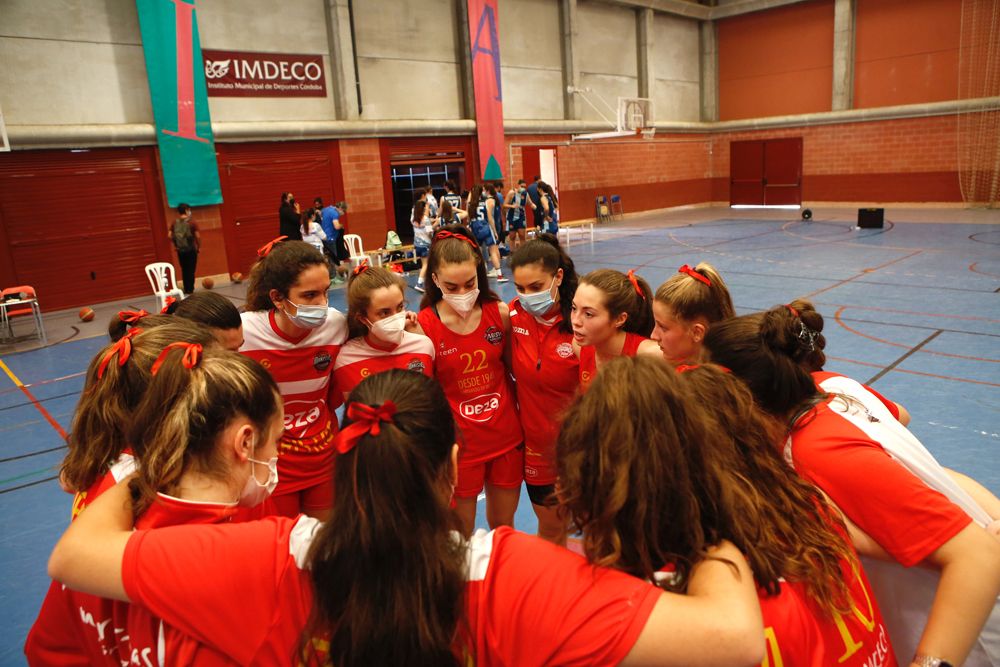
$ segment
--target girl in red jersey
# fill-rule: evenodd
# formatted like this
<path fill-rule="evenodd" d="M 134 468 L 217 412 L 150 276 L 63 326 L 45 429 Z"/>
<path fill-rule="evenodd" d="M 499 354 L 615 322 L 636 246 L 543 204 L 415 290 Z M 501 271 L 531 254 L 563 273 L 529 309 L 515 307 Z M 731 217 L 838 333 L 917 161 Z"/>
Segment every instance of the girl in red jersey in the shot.
<path fill-rule="evenodd" d="M 490 526 L 512 525 L 519 498 L 524 462 L 523 435 L 505 358 L 505 350 L 511 329 L 508 306 L 489 289 L 484 262 L 471 233 L 461 225 L 445 227 L 435 235 L 428 258 L 428 270 L 432 279 L 422 300 L 418 321 L 436 349 L 435 376 L 442 386 L 451 406 L 462 437 L 459 460 L 458 485 L 455 492 L 456 510 L 466 535 L 471 534 L 474 527 L 478 494 L 485 488 L 487 520 Z"/>
<path fill-rule="evenodd" d="M 585 391 L 603 364 L 616 356 L 633 356 L 637 354 L 660 355 L 657 345 L 648 338 L 653 326 L 651 291 L 646 281 L 631 271 L 626 274 L 610 269 L 598 269 L 582 277 L 572 301 L 572 323 L 575 347 L 580 361 L 579 383 L 581 391 Z"/>
<path fill-rule="evenodd" d="M 896 661 L 877 606 L 836 510 L 829 507 L 818 490 L 789 471 L 776 451 L 777 425 L 756 409 L 749 391 L 738 379 L 716 368 L 700 367 L 678 375 L 660 360 L 622 358 L 609 362 L 588 391 L 569 411 L 559 439 L 560 498 L 584 536 L 585 555 L 593 562 L 655 581 L 666 590 L 685 591 L 688 570 L 703 558 L 703 547 L 724 538 L 732 541 L 747 558 L 757 582 L 767 644 L 764 665 L 895 667 Z"/>
<path fill-rule="evenodd" d="M 703 262 L 692 268 L 685 264 L 656 290 L 653 302 L 653 313 L 654 325 L 651 337 L 659 346 L 665 360 L 673 365 L 698 363 L 701 358 L 702 342 L 710 324 L 736 316 L 729 292 L 721 277 L 711 265 Z"/>
<path fill-rule="evenodd" d="M 784 456 L 799 473 L 822 489 L 847 517 L 886 551 L 892 562 L 866 564 L 869 578 L 878 597 L 896 653 L 905 660 L 912 654 L 916 664 L 935 664 L 936 658 L 953 664 L 990 665 L 1000 662 L 1000 544 L 981 527 L 989 517 L 929 478 L 918 475 L 893 458 L 892 452 L 901 449 L 904 428 L 879 404 L 847 396 L 823 394 L 797 360 L 812 337 L 803 331 L 803 320 L 784 305 L 763 313 L 737 317 L 711 327 L 704 342 L 712 360 L 727 367 L 746 381 L 761 407 L 786 425 L 788 434 Z"/>
<path fill-rule="evenodd" d="M 338 354 L 334 369 L 336 387 L 346 395 L 365 377 L 394 368 L 419 372 L 433 377 L 434 347 L 430 340 L 419 331 L 414 314 L 407 311 L 404 295 L 406 283 L 399 275 L 383 267 L 369 267 L 365 263 L 356 269 L 347 287 L 348 321 L 351 337 Z"/>
<path fill-rule="evenodd" d="M 334 453 L 331 445 L 338 428 L 334 409 L 342 403 L 342 396 L 332 379 L 334 365 L 341 346 L 346 342 L 348 331 L 345 315 L 328 305 L 330 277 L 324 255 L 308 244 L 297 241 L 282 242 L 280 237 L 259 250 L 260 259 L 251 270 L 247 292 L 246 310 L 243 314 L 244 342 L 240 352 L 258 361 L 271 373 L 278 385 L 284 400 L 285 431 L 279 445 L 279 470 L 281 482 L 273 495 L 279 513 L 293 517 L 302 512 L 322 519 L 329 515 L 332 499 L 331 483 Z"/>
<path fill-rule="evenodd" d="M 153 366 L 155 374 L 131 424 L 130 439 L 142 464 L 129 484 L 131 505 L 137 530 L 173 525 L 229 522 L 239 519 L 240 508 L 254 508 L 264 500 L 276 481 L 277 440 L 282 431 L 281 403 L 275 383 L 262 367 L 248 358 L 219 348 L 202 350 L 198 344 L 173 343 L 165 349 Z M 73 636 L 95 665 L 149 664 L 158 657 L 160 664 L 232 664 L 223 655 L 212 653 L 170 627 L 165 627 L 145 609 L 68 590 L 64 592 L 73 611 L 70 623 L 40 630 Z M 32 664 L 52 664 L 44 653 L 28 650 L 28 659 Z"/>
<path fill-rule="evenodd" d="M 337 445 L 340 456 L 335 474 L 335 505 L 340 509 L 325 526 L 308 517 L 273 519 L 236 525 L 184 526 L 132 531 L 123 485 L 108 493 L 72 526 L 51 555 L 50 571 L 69 585 L 142 605 L 164 622 L 238 664 L 366 665 L 518 665 L 668 665 L 736 667 L 759 663 L 763 650 L 760 613 L 747 563 L 731 544 L 723 543 L 692 571 L 688 597 L 667 593 L 623 573 L 592 566 L 576 554 L 506 527 L 465 540 L 454 532 L 449 503 L 457 472 L 456 428 L 439 383 L 422 375 L 395 369 L 366 378 L 351 392 Z"/>
<path fill-rule="evenodd" d="M 511 336 L 511 370 L 516 382 L 521 423 L 525 437 L 524 475 L 529 497 L 538 520 L 538 536 L 563 545 L 566 538 L 566 522 L 555 508 L 554 487 L 557 476 L 555 446 L 561 415 L 575 396 L 579 375 L 579 361 L 574 352 L 570 313 L 578 279 L 572 259 L 560 248 L 557 237 L 541 233 L 536 239 L 524 243 L 511 255 L 510 264 L 518 296 L 510 304 Z"/>

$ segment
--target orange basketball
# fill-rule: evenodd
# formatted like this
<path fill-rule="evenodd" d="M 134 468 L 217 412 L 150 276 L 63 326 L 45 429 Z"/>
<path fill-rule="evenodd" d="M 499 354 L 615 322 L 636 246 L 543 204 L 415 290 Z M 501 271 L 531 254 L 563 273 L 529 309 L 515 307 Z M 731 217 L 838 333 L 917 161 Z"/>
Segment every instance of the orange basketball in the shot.
<path fill-rule="evenodd" d="M 89 322 L 93 320 L 95 316 L 95 313 L 93 309 L 89 307 L 84 307 L 79 310 L 78 315 L 80 320 L 84 322 Z"/>
<path fill-rule="evenodd" d="M 210 277 L 207 277 L 202 280 L 202 287 L 206 289 L 212 289 L 214 286 L 214 279 Z"/>
<path fill-rule="evenodd" d="M 239 272 L 235 272 L 231 274 L 231 281 L 234 283 L 241 283 L 243 278 L 242 274 Z"/>

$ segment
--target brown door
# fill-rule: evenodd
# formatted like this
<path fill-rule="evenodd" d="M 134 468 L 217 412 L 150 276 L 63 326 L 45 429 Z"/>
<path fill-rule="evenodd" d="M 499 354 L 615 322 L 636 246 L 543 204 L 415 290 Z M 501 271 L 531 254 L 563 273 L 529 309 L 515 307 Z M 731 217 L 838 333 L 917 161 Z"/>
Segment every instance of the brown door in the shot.
<path fill-rule="evenodd" d="M 764 148 L 764 204 L 769 206 L 801 204 L 802 146 L 802 138 L 766 140 Z"/>
<path fill-rule="evenodd" d="M 229 271 L 246 273 L 257 258 L 257 249 L 279 235 L 278 211 L 282 192 L 292 192 L 303 212 L 312 207 L 314 197 L 321 197 L 327 205 L 343 197 L 339 152 L 335 141 L 313 141 L 309 142 L 276 142 L 241 144 L 217 144 L 220 176 L 223 191 L 222 220 Z"/>
<path fill-rule="evenodd" d="M 755 140 L 731 142 L 730 147 L 730 205 L 764 205 L 764 141 Z"/>
<path fill-rule="evenodd" d="M 153 295 L 143 267 L 150 262 L 170 260 L 155 163 L 153 148 L 129 149 L 97 149 L 89 151 L 28 151 L 0 154 L 0 225 L 7 242 L 6 254 L 11 266 L 3 273 L 5 282 L 30 285 L 36 289 L 43 312 L 142 295 Z"/>

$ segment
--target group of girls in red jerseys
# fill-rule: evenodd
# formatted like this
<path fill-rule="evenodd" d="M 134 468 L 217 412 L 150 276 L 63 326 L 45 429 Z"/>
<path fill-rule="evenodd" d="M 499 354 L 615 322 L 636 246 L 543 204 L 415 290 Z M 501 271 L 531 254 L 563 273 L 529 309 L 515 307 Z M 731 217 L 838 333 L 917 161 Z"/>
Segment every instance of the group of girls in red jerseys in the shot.
<path fill-rule="evenodd" d="M 76 414 L 61 482 L 77 495 L 71 523 L 48 563 L 54 580 L 24 649 L 30 664 L 580 665 L 994 665 L 1000 658 L 1000 541 L 995 537 L 1000 501 L 973 480 L 941 468 L 902 423 L 906 410 L 848 378 L 824 371 L 822 316 L 805 300 L 737 318 L 727 288 L 712 266 L 683 267 L 654 292 L 636 273 L 602 269 L 580 276 L 554 235 L 521 242 L 509 261 L 517 297 L 504 304 L 491 288 L 482 246 L 466 226 L 457 224 L 438 228 L 428 248 L 425 291 L 418 314 L 407 310 L 405 282 L 386 268 L 361 266 L 349 278 L 347 316 L 328 306 L 329 272 L 321 254 L 306 243 L 277 239 L 260 250 L 241 315 L 220 304 L 177 303 L 173 316 L 123 312 L 112 332 L 116 340 L 94 357 Z M 538 518 L 538 538 L 512 530 L 522 483 Z M 479 494 L 485 493 L 488 531 L 473 532 Z M 580 534 L 579 554 L 566 546 L 568 533 Z"/>

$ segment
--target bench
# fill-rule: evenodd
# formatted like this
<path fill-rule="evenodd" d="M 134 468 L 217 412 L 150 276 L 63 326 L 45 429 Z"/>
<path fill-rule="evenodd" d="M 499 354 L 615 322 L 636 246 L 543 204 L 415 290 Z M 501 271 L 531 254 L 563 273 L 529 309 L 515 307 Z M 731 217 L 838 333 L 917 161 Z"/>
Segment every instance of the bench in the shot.
<path fill-rule="evenodd" d="M 396 264 L 400 264 L 417 259 L 414 245 L 410 244 L 391 249 L 381 248 L 373 250 L 369 250 L 364 253 L 370 257 L 370 266 L 390 266 Z M 392 260 L 386 259 L 391 253 L 403 253 L 403 259 Z"/>
<path fill-rule="evenodd" d="M 594 242 L 594 220 L 590 219 L 585 219 L 563 223 L 559 223 L 559 231 L 561 235 L 565 231 L 565 241 L 567 250 L 571 247 L 573 234 L 578 231 L 581 235 L 589 231 L 589 239 L 592 249 Z M 537 235 L 538 231 L 536 227 L 532 226 L 527 228 L 526 232 Z"/>

